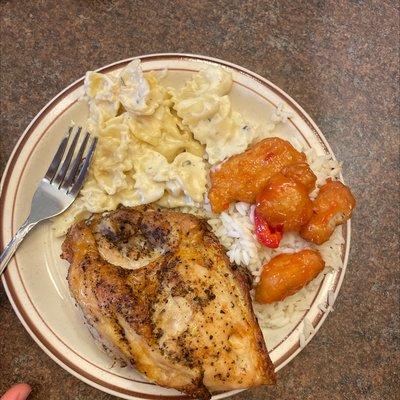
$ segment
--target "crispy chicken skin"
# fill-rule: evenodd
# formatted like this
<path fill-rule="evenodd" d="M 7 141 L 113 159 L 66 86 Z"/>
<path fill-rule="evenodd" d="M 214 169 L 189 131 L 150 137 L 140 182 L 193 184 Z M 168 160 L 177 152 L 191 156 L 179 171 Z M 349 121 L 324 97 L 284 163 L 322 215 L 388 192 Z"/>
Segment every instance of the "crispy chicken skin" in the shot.
<path fill-rule="evenodd" d="M 130 209 L 122 208 L 104 215 L 97 215 L 70 228 L 62 247 L 62 257 L 70 262 L 68 278 L 71 293 L 81 309 L 92 332 L 108 352 L 135 367 L 152 381 L 164 387 L 174 388 L 195 398 L 210 399 L 213 392 L 275 383 L 274 368 L 269 358 L 259 326 L 253 312 L 249 292 L 250 280 L 241 269 L 229 263 L 223 248 L 210 230 L 206 222 L 192 215 L 143 206 Z M 146 260 L 146 265 L 140 266 L 140 259 Z"/>

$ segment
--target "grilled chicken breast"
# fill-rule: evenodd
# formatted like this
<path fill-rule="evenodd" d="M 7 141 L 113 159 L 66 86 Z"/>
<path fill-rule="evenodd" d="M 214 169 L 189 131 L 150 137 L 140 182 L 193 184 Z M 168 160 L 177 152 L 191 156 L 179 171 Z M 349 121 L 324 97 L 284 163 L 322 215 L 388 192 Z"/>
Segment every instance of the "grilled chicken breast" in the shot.
<path fill-rule="evenodd" d="M 253 312 L 249 292 L 249 279 L 241 269 L 229 263 L 224 250 L 205 221 L 192 215 L 149 207 L 122 208 L 108 214 L 96 215 L 71 227 L 63 244 L 62 257 L 70 262 L 68 280 L 71 293 L 82 311 L 93 335 L 102 343 L 104 348 L 118 358 L 135 367 L 152 381 L 164 387 L 173 388 L 199 399 L 210 399 L 212 392 L 270 384 L 275 382 L 274 368 L 269 358 L 259 326 Z"/>

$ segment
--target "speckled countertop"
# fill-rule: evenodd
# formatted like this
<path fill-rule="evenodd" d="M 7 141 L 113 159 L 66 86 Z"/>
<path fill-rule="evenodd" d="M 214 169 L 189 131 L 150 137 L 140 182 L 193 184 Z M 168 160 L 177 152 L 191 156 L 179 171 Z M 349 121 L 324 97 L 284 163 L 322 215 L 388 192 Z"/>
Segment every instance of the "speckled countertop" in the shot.
<path fill-rule="evenodd" d="M 366 399 L 381 400 L 398 399 L 399 336 L 399 209 L 398 205 L 399 97 L 398 53 L 399 13 L 397 1 L 231 1 L 55 1 L 4 1 L 0 2 L 1 16 L 1 84 L 0 171 L 2 172 L 14 145 L 29 122 L 48 100 L 86 71 L 130 56 L 159 52 L 190 52 L 218 57 L 244 66 L 266 77 L 290 94 L 309 112 L 326 136 L 337 155 L 344 163 L 344 177 L 356 194 L 358 206 L 353 222 L 353 235 L 349 266 L 335 309 L 306 349 L 278 374 L 278 385 L 274 388 L 259 388 L 234 396 L 235 400 L 286 399 Z M 91 387 L 71 376 L 42 352 L 22 327 L 0 286 L 0 393 L 15 382 L 26 381 L 34 387 L 30 400 L 110 400 L 114 398 Z"/>

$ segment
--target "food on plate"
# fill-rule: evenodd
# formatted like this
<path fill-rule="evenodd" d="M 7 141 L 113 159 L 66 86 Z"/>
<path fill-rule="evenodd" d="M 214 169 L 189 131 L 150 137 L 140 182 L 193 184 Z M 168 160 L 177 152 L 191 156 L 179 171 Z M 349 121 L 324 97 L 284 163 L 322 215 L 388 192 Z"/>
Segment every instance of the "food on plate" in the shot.
<path fill-rule="evenodd" d="M 204 158 L 204 146 L 194 138 L 193 134 L 177 115 L 173 107 L 173 92 L 162 85 L 154 72 L 143 73 L 139 60 L 133 60 L 117 76 L 88 71 L 85 78 L 85 93 L 84 100 L 88 103 L 89 114 L 86 126 L 91 133 L 98 136 L 98 142 L 94 158 L 85 184 L 78 198 L 71 207 L 56 220 L 55 231 L 58 236 L 64 235 L 71 224 L 93 213 L 114 210 L 120 204 L 127 206 L 134 206 L 156 202 L 168 207 L 193 206 L 202 201 L 206 191 L 208 166 Z"/>
<path fill-rule="evenodd" d="M 295 253 L 281 254 L 273 258 L 263 267 L 260 280 L 255 290 L 255 298 L 258 303 L 270 303 L 280 301 L 293 294 L 303 287 L 317 276 L 324 268 L 325 264 L 319 252 L 318 251 L 306 249 Z"/>
<path fill-rule="evenodd" d="M 172 162 L 176 156 L 183 152 L 188 152 L 201 158 L 204 153 L 204 149 L 202 145 L 194 139 L 192 134 L 181 122 L 171 110 L 169 104 L 159 105 L 152 115 L 137 115 L 129 117 L 127 121 L 130 130 L 133 136 L 140 141 L 153 150 L 165 156 L 168 162 Z"/>
<path fill-rule="evenodd" d="M 194 398 L 211 399 L 211 393 L 216 391 L 251 387 L 275 382 L 274 369 L 268 355 L 260 329 L 252 309 L 248 276 L 241 268 L 229 262 L 224 249 L 205 221 L 192 215 L 148 206 L 121 208 L 109 213 L 96 215 L 71 227 L 62 246 L 63 256 L 70 264 L 68 275 L 70 291 L 80 308 L 94 336 L 110 354 L 134 366 L 151 380 L 162 386 L 178 389 Z"/>
<path fill-rule="evenodd" d="M 127 65 L 118 76 L 108 75 L 91 71 L 87 72 L 84 80 L 85 94 L 89 108 L 88 129 L 94 134 L 110 119 L 117 116 L 120 112 L 121 108 L 130 115 L 148 115 L 153 114 L 156 109 L 165 102 L 167 96 L 166 89 L 159 86 L 156 77 L 151 74 L 145 78 L 141 68 L 140 60 L 136 59 Z"/>
<path fill-rule="evenodd" d="M 310 194 L 315 188 L 317 177 L 306 162 L 300 162 L 302 163 L 297 163 L 285 166 L 280 172 L 285 176 L 303 185 L 307 190 Z"/>
<path fill-rule="evenodd" d="M 283 232 L 298 231 L 302 230 L 302 238 L 321 245 L 328 239 L 333 232 L 335 227 L 343 223 L 350 217 L 351 213 L 341 215 L 336 213 L 329 221 L 315 214 L 328 212 L 325 203 L 318 198 L 314 207 L 309 195 L 314 191 L 317 177 L 306 161 L 306 155 L 298 151 L 287 141 L 276 137 L 271 137 L 263 140 L 253 145 L 242 154 L 232 156 L 223 163 L 212 168 L 210 172 L 211 185 L 208 195 L 213 212 L 220 213 L 227 209 L 232 202 L 236 201 L 248 203 L 256 203 L 256 208 L 254 214 L 254 232 L 259 242 L 269 248 L 278 248 Z M 340 196 L 341 186 L 337 185 L 329 191 L 331 197 Z M 328 197 L 322 191 L 323 199 Z M 334 194 L 337 189 L 338 193 Z"/>
<path fill-rule="evenodd" d="M 184 87 L 173 95 L 174 107 L 183 124 L 188 127 L 198 141 L 205 145 L 207 161 L 212 164 L 223 160 L 232 155 L 242 153 L 252 141 L 256 133 L 253 127 L 247 123 L 237 111 L 232 110 L 231 102 L 228 95 L 232 86 L 232 76 L 227 70 L 211 66 L 202 70 L 186 83 Z"/>
<path fill-rule="evenodd" d="M 347 221 L 351 216 L 356 203 L 354 198 L 349 188 L 340 182 L 329 179 L 321 188 L 313 204 L 313 215 L 306 225 L 302 227 L 300 233 L 303 238 L 315 244 L 321 244 L 327 241 L 337 226 Z"/>
<path fill-rule="evenodd" d="M 88 127 L 93 135 L 96 131 L 98 126 L 100 126 L 107 120 L 116 116 L 120 105 L 117 92 L 118 86 L 115 77 L 110 76 L 95 72 L 90 71 L 86 74 L 84 83 L 85 91 L 87 97 L 89 110 Z"/>
<path fill-rule="evenodd" d="M 309 221 L 312 215 L 312 203 L 309 197 L 307 189 L 304 185 L 278 172 L 269 180 L 267 184 L 257 196 L 256 201 L 256 213 L 263 218 L 271 228 L 282 227 L 284 231 L 299 231 L 301 227 Z"/>
<path fill-rule="evenodd" d="M 320 148 L 310 148 L 290 127 L 290 110 L 280 103 L 260 126 L 237 110 L 231 92 L 233 77 L 229 69 L 207 66 L 177 87 L 168 87 L 161 73 L 142 71 L 139 60 L 134 60 L 119 72 L 107 74 L 88 72 L 85 79 L 85 97 L 89 112 L 86 129 L 98 137 L 98 146 L 86 181 L 75 203 L 55 221 L 55 231 L 58 236 L 68 233 L 63 245 L 63 256 L 71 263 L 68 276 L 71 293 L 82 310 L 93 334 L 110 354 L 134 366 L 151 380 L 163 386 L 176 388 L 194 397 L 209 398 L 214 391 L 255 386 L 274 382 L 273 368 L 263 342 L 276 346 L 271 330 L 299 322 L 315 296 L 316 289 L 324 276 L 342 267 L 341 248 L 344 241 L 340 225 L 349 218 L 355 203 L 350 191 L 336 180 L 340 178 L 340 164 Z"/>
<path fill-rule="evenodd" d="M 298 151 L 288 142 L 277 137 L 267 138 L 253 145 L 243 153 L 231 157 L 210 172 L 211 186 L 208 195 L 213 211 L 217 213 L 226 210 L 231 202 L 238 201 L 249 203 L 254 203 L 257 196 L 260 192 L 267 184 L 271 177 L 280 171 L 284 167 L 292 164 L 306 161 L 306 155 Z"/>

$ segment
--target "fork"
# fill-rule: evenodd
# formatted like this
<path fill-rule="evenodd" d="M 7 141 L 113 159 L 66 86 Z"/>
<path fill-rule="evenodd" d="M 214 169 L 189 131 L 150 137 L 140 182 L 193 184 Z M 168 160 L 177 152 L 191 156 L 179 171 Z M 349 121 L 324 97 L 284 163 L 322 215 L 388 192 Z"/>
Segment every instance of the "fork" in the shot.
<path fill-rule="evenodd" d="M 74 127 L 70 127 L 62 140 L 56 153 L 45 175 L 40 182 L 32 199 L 30 214 L 11 240 L 4 249 L 0 257 L 0 275 L 1 275 L 20 244 L 30 230 L 38 224 L 38 223 L 53 217 L 65 211 L 73 202 L 76 198 L 84 182 L 97 142 L 97 138 L 90 138 L 90 134 L 86 132 L 83 141 L 77 150 L 77 146 L 82 129 L 79 126 L 74 134 Z"/>

